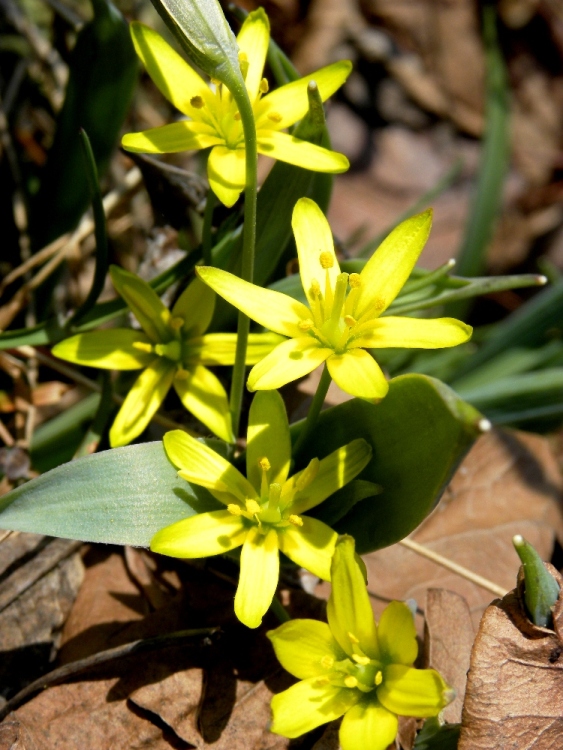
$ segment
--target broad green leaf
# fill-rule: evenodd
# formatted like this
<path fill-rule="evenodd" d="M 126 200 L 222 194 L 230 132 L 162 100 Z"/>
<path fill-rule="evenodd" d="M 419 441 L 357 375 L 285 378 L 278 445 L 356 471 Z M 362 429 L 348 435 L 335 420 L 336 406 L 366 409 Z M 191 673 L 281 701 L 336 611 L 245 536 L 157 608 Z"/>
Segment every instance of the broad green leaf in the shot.
<path fill-rule="evenodd" d="M 455 470 L 481 431 L 481 415 L 441 382 L 422 375 L 405 375 L 391 380 L 388 394 L 377 406 L 355 399 L 321 413 L 313 436 L 303 450 L 302 459 L 303 465 L 313 457 L 322 458 L 335 449 L 359 437 L 364 437 L 373 448 L 373 458 L 358 478 L 378 484 L 382 489 L 380 494 L 361 500 L 335 526 L 337 531 L 355 536 L 358 553 L 364 553 L 390 545 L 405 537 L 419 525 L 435 506 Z M 293 430 L 294 438 L 299 430 L 298 424 Z"/>
<path fill-rule="evenodd" d="M 201 488 L 193 488 L 184 480 L 178 478 L 176 470 L 166 456 L 161 442 L 153 442 L 113 449 L 75 460 L 37 477 L 0 498 L 0 528 L 98 542 L 148 547 L 152 536 L 164 527 L 202 511 L 214 510 L 222 507 Z"/>

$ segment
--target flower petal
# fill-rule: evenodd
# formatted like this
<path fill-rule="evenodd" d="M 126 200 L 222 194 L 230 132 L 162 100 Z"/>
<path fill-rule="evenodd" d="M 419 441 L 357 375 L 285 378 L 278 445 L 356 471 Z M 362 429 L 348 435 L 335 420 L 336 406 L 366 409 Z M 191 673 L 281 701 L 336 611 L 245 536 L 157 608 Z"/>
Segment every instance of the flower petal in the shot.
<path fill-rule="evenodd" d="M 276 389 L 311 372 L 331 355 L 333 350 L 320 347 L 316 341 L 306 335 L 300 338 L 290 339 L 279 345 L 268 355 L 252 368 L 248 376 L 247 386 L 250 391 Z"/>
<path fill-rule="evenodd" d="M 209 183 L 214 193 L 225 206 L 232 207 L 245 187 L 246 179 L 246 172 L 245 151 L 244 147 L 235 149 L 229 148 L 224 145 L 216 145 L 209 154 L 207 170 Z"/>
<path fill-rule="evenodd" d="M 287 414 L 283 400 L 277 391 L 259 391 L 254 397 L 250 409 L 247 436 L 247 450 L 246 454 L 247 478 L 260 494 L 263 472 L 259 462 L 266 457 L 271 467 L 266 475 L 268 484 L 276 483 L 283 484 L 287 477 L 289 470 L 291 458 L 291 444 Z"/>
<path fill-rule="evenodd" d="M 279 565 L 278 536 L 276 531 L 272 529 L 265 535 L 260 532 L 257 527 L 253 526 L 249 530 L 242 548 L 240 566 L 240 576 L 235 598 L 235 613 L 240 621 L 250 628 L 256 628 L 261 624 L 262 618 L 271 604 L 279 580 Z"/>
<path fill-rule="evenodd" d="M 427 240 L 432 225 L 432 209 L 404 221 L 392 231 L 382 243 L 364 267 L 360 275 L 361 284 L 354 308 L 348 312 L 358 319 L 371 308 L 376 308 L 376 315 L 380 315 L 393 301 L 407 280 Z"/>
<path fill-rule="evenodd" d="M 456 319 L 449 318 L 427 319 L 388 316 L 375 320 L 373 330 L 355 341 L 352 345 L 368 348 L 442 348 L 456 346 L 469 340 L 472 333 L 472 327 Z"/>
<path fill-rule="evenodd" d="M 366 698 L 349 710 L 344 717 L 339 732 L 339 739 L 342 750 L 386 750 L 396 737 L 398 728 L 398 720 L 396 715 L 390 712 L 373 699 Z"/>
<path fill-rule="evenodd" d="M 197 339 L 190 340 L 185 348 L 184 360 L 185 364 L 198 363 L 209 365 L 233 365 L 235 360 L 237 334 L 222 334 L 214 333 L 204 335 Z M 251 365 L 259 361 L 269 353 L 274 347 L 286 340 L 277 334 L 271 333 L 249 334 L 246 358 L 246 364 Z"/>
<path fill-rule="evenodd" d="M 202 365 L 196 365 L 181 373 L 182 377 L 177 374 L 174 380 L 174 387 L 184 406 L 188 410 L 217 436 L 229 443 L 235 442 L 235 437 L 233 433 L 228 398 L 224 388 L 220 381 L 212 372 Z"/>
<path fill-rule="evenodd" d="M 389 386 L 387 381 L 381 369 L 370 354 L 363 349 L 357 348 L 347 351 L 341 355 L 333 355 L 327 361 L 328 370 L 335 383 L 344 391 L 354 396 L 376 403 L 386 396 Z"/>
<path fill-rule="evenodd" d="M 370 461 L 372 453 L 371 446 L 363 439 L 359 438 L 337 449 L 320 461 L 318 472 L 311 484 L 297 494 L 292 506 L 292 511 L 299 515 L 318 505 L 339 489 L 356 477 Z M 292 486 L 299 478 L 302 472 L 300 472 L 291 478 Z M 284 485 L 284 494 L 287 489 Z"/>
<path fill-rule="evenodd" d="M 140 374 L 125 399 L 109 432 L 110 444 L 112 448 L 126 445 L 141 434 L 146 427 L 164 399 L 172 383 L 175 367 L 170 361 L 159 357 Z"/>
<path fill-rule="evenodd" d="M 172 315 L 184 319 L 182 330 L 186 337 L 192 337 L 201 336 L 208 328 L 214 313 L 216 297 L 215 293 L 196 276 L 185 289 L 177 300 L 172 309 Z"/>
<path fill-rule="evenodd" d="M 331 669 L 320 662 L 328 657 L 336 661 L 342 660 L 346 656 L 333 637 L 327 624 L 318 620 L 306 619 L 289 620 L 274 630 L 268 632 L 267 636 L 272 643 L 278 660 L 283 668 L 299 679 L 305 679 L 325 674 Z"/>
<path fill-rule="evenodd" d="M 188 559 L 206 557 L 224 553 L 239 546 L 243 543 L 248 531 L 242 521 L 240 516 L 235 516 L 225 509 L 211 512 L 200 513 L 170 525 L 158 531 L 151 540 L 150 547 L 153 552 L 173 557 Z"/>
<path fill-rule="evenodd" d="M 148 336 L 155 342 L 168 342 L 173 336 L 173 332 L 168 323 L 170 319 L 170 313 L 150 285 L 138 276 L 116 266 L 112 265 L 110 269 L 110 274 L 114 287 L 127 304 Z"/>
<path fill-rule="evenodd" d="M 270 26 L 268 17 L 263 9 L 260 8 L 248 14 L 237 36 L 237 41 L 240 51 L 246 54 L 248 61 L 248 70 L 244 79 L 251 103 L 254 103 L 259 91 L 259 86 L 263 76 L 263 72 L 268 48 L 270 33 Z"/>
<path fill-rule="evenodd" d="M 439 673 L 432 669 L 417 669 L 398 664 L 394 664 L 385 668 L 383 682 L 377 689 L 377 696 L 381 703 L 390 711 L 403 716 L 426 717 L 436 716 L 451 700 L 452 692 Z"/>
<path fill-rule="evenodd" d="M 323 580 L 330 580 L 332 558 L 337 537 L 337 533 L 320 520 L 304 516 L 301 519 L 303 525 L 298 527 L 291 526 L 279 532 L 279 543 L 281 551 L 294 562 L 298 565 L 308 570 Z"/>
<path fill-rule="evenodd" d="M 357 639 L 361 648 L 370 658 L 379 660 L 380 656 L 375 622 L 362 571 L 356 559 L 354 539 L 348 536 L 340 539 L 336 546 L 331 570 L 332 589 L 327 608 L 329 626 L 335 638 L 346 653 L 350 655 L 353 653 L 353 642 L 350 635 Z"/>
<path fill-rule="evenodd" d="M 172 464 L 180 469 L 182 477 L 193 483 L 220 492 L 229 493 L 237 499 L 244 503 L 245 499 L 257 497 L 255 491 L 245 477 L 233 466 L 216 452 L 201 442 L 181 430 L 174 430 L 165 434 L 163 440 L 165 450 Z"/>
<path fill-rule="evenodd" d="M 256 286 L 220 269 L 212 267 L 197 267 L 196 271 L 203 281 L 231 304 L 243 312 L 261 325 L 279 334 L 287 336 L 302 336 L 303 332 L 298 325 L 301 320 L 310 318 L 311 314 L 309 308 L 302 303 L 285 294 Z"/>
<path fill-rule="evenodd" d="M 292 216 L 292 225 L 299 258 L 299 269 L 302 285 L 310 304 L 316 302 L 311 293 L 311 286 L 313 281 L 318 282 L 324 292 L 326 276 L 330 279 L 330 286 L 333 291 L 340 271 L 339 264 L 335 254 L 332 233 L 327 220 L 317 204 L 309 198 L 300 198 L 295 205 Z M 325 271 L 320 264 L 320 253 L 329 254 L 333 260 L 333 265 Z"/>
<path fill-rule="evenodd" d="M 106 369 L 127 370 L 132 370 L 145 367 L 155 360 L 155 354 L 138 349 L 133 345 L 151 346 L 151 341 L 144 333 L 130 329 L 110 329 L 89 332 L 73 336 L 60 342 L 53 347 L 52 352 L 56 357 L 78 364 Z"/>
<path fill-rule="evenodd" d="M 207 107 L 212 106 L 214 98 L 207 84 L 167 43 L 156 31 L 138 22 L 131 22 L 130 30 L 136 52 L 153 81 L 162 93 L 177 109 L 195 119 L 199 119 L 202 110 L 192 106 L 189 101 L 195 96 L 199 96 Z"/>
<path fill-rule="evenodd" d="M 349 161 L 345 155 L 276 130 L 261 130 L 257 132 L 258 148 L 258 153 L 265 155 L 278 160 L 313 171 L 335 174 L 342 173 L 349 169 Z"/>
<path fill-rule="evenodd" d="M 392 601 L 384 610 L 380 618 L 377 630 L 381 656 L 383 662 L 412 666 L 418 654 L 418 646 L 416 638 L 416 631 L 412 612 L 404 602 Z"/>
<path fill-rule="evenodd" d="M 288 689 L 274 696 L 271 703 L 273 715 L 273 722 L 270 728 L 271 732 L 290 738 L 295 738 L 323 724 L 337 719 L 347 712 L 361 698 L 361 693 L 357 690 L 348 689 L 325 684 L 316 676 L 299 682 Z"/>
<path fill-rule="evenodd" d="M 258 131 L 262 127 L 282 130 L 293 124 L 304 117 L 309 107 L 308 103 L 307 88 L 310 81 L 316 81 L 323 102 L 329 98 L 346 80 L 352 69 L 352 64 L 348 61 L 342 60 L 321 69 L 305 77 L 276 89 L 263 98 L 255 108 L 255 113 Z M 269 114 L 274 115 L 274 120 L 268 118 Z"/>
<path fill-rule="evenodd" d="M 189 121 L 180 121 L 134 133 L 129 133 L 123 136 L 122 141 L 123 148 L 131 152 L 150 153 L 174 153 L 183 151 L 203 149 L 223 143 L 223 139 L 215 134 L 212 128 L 204 123 Z"/>

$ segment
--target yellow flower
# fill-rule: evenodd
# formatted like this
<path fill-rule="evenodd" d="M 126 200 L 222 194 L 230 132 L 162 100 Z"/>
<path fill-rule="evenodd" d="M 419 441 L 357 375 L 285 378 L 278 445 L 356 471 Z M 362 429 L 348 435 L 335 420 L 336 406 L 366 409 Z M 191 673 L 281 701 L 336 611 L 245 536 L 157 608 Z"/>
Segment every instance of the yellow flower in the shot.
<path fill-rule="evenodd" d="M 354 541 L 351 537 L 342 537 L 336 545 L 332 566 L 332 591 L 328 605 L 328 625 L 315 620 L 292 620 L 267 634 L 283 667 L 301 681 L 272 699 L 273 720 L 271 731 L 293 739 L 322 724 L 344 716 L 339 735 L 341 750 L 384 750 L 395 740 L 398 724 L 397 715 L 420 717 L 436 716 L 454 697 L 439 673 L 431 669 L 417 669 L 413 667 L 418 651 L 413 616 L 406 604 L 392 601 L 381 615 L 379 626 L 375 623 L 362 572 L 355 556 Z"/>
<path fill-rule="evenodd" d="M 156 85 L 175 107 L 190 119 L 141 132 L 123 136 L 122 144 L 125 149 L 137 152 L 164 153 L 211 148 L 208 163 L 208 178 L 212 190 L 226 206 L 233 206 L 245 185 L 245 145 L 239 112 L 230 92 L 217 82 L 213 84 L 214 90 L 153 30 L 137 22 L 131 24 L 131 32 L 136 51 Z M 259 153 L 314 171 L 337 173 L 345 171 L 350 166 L 345 156 L 296 138 L 282 131 L 304 117 L 308 110 L 307 85 L 315 80 L 323 101 L 330 97 L 345 81 L 351 70 L 351 62 L 339 61 L 295 82 L 287 84 L 268 94 L 269 84 L 263 73 L 269 41 L 269 21 L 263 9 L 258 9 L 247 16 L 237 38 L 242 71 L 255 118 Z"/>
<path fill-rule="evenodd" d="M 190 482 L 207 488 L 215 498 L 225 505 L 226 509 L 203 513 L 178 522 L 159 531 L 150 542 L 152 551 L 175 557 L 196 558 L 225 553 L 242 545 L 240 577 L 235 599 L 235 613 L 244 624 L 252 628 L 258 627 L 273 598 L 279 577 L 279 551 L 325 580 L 330 580 L 330 566 L 337 534 L 322 521 L 302 514 L 319 504 L 358 475 L 371 459 L 371 449 L 364 439 L 354 440 L 321 460 L 313 459 L 305 469 L 288 478 L 291 456 L 289 427 L 283 402 L 276 390 L 256 394 L 250 410 L 246 457 L 247 477 L 211 449 L 181 431 L 168 432 L 163 439 L 167 455 L 175 466 L 180 467 L 179 476 Z"/>
<path fill-rule="evenodd" d="M 456 319 L 444 318 L 431 320 L 406 317 L 382 316 L 406 282 L 426 242 L 431 226 L 431 210 L 408 219 L 391 232 L 359 274 L 342 274 L 335 254 L 330 227 L 318 206 L 309 198 L 301 198 L 294 208 L 292 223 L 298 252 L 301 279 L 309 306 L 279 292 L 260 288 L 217 268 L 199 267 L 197 274 L 222 297 L 264 327 L 290 338 L 279 345 L 251 370 L 248 380 L 248 390 L 275 389 L 310 372 L 324 361 L 336 385 L 352 395 L 375 403 L 387 394 L 388 384 L 381 369 L 366 349 L 381 348 L 438 348 L 455 346 L 469 340 L 472 328 Z"/>
<path fill-rule="evenodd" d="M 215 294 L 196 278 L 180 296 L 171 311 L 167 309 L 149 284 L 134 274 L 112 265 L 110 273 L 114 286 L 136 317 L 144 331 L 120 328 L 82 333 L 58 343 L 53 349 L 53 354 L 62 359 L 86 366 L 119 370 L 143 369 L 125 399 L 110 430 L 111 447 L 126 445 L 141 434 L 173 385 L 184 406 L 214 433 L 227 442 L 234 442 L 227 396 L 221 382 L 205 365 L 233 365 L 235 357 L 236 334 L 203 334 L 211 322 L 215 301 Z M 256 333 L 250 336 L 247 354 L 247 365 L 258 361 L 278 342 Z"/>

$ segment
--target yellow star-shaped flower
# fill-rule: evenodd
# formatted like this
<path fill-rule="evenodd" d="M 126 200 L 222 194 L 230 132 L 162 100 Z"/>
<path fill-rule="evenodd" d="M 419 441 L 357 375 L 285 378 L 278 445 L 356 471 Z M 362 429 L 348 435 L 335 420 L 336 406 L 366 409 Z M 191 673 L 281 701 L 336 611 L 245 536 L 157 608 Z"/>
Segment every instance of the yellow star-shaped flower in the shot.
<path fill-rule="evenodd" d="M 212 190 L 226 206 L 233 206 L 245 185 L 245 146 L 242 126 L 237 106 L 231 94 L 218 83 L 213 83 L 214 91 L 155 31 L 135 21 L 130 28 L 136 51 L 152 79 L 166 98 L 189 119 L 141 132 L 123 136 L 122 145 L 126 150 L 149 153 L 164 153 L 211 148 L 208 163 L 208 177 Z M 340 61 L 269 93 L 269 84 L 263 74 L 270 34 L 269 20 L 262 8 L 248 14 L 237 38 L 241 66 L 255 118 L 259 153 L 314 171 L 336 173 L 345 172 L 349 165 L 345 156 L 281 132 L 304 117 L 308 110 L 307 85 L 314 80 L 323 101 L 330 97 L 345 81 L 351 70 L 350 61 Z"/>
<path fill-rule="evenodd" d="M 268 633 L 278 658 L 285 669 L 302 681 L 272 698 L 273 722 L 271 729 L 274 733 L 293 738 L 344 715 L 339 734 L 341 750 L 385 750 L 395 739 L 398 726 L 397 715 L 420 717 L 435 717 L 455 696 L 439 673 L 431 669 L 417 669 L 413 667 L 418 651 L 413 616 L 407 605 L 401 602 L 391 602 L 382 613 L 379 624 L 375 623 L 362 572 L 355 556 L 354 541 L 351 537 L 342 537 L 336 545 L 332 566 L 332 590 L 327 609 L 328 624 L 314 620 L 293 620 Z"/>
<path fill-rule="evenodd" d="M 197 274 L 222 297 L 266 328 L 289 338 L 253 367 L 248 378 L 249 390 L 275 389 L 307 374 L 324 362 L 337 385 L 352 395 L 375 403 L 387 394 L 388 384 L 382 370 L 366 349 L 387 348 L 439 348 L 455 346 L 469 340 L 472 330 L 470 326 L 452 318 L 424 319 L 383 315 L 407 280 L 425 244 L 430 231 L 432 214 L 430 210 L 406 220 L 393 230 L 359 273 L 341 273 L 328 223 L 318 206 L 306 197 L 296 202 L 292 222 L 299 259 L 301 280 L 309 306 L 281 293 L 253 285 L 217 268 L 199 267 Z"/>

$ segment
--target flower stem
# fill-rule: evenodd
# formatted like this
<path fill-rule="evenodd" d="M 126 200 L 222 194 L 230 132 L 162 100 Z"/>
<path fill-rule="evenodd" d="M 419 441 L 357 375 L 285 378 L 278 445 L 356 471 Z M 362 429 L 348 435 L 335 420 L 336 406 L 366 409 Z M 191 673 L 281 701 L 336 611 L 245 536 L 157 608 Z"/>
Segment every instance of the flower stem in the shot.
<path fill-rule="evenodd" d="M 331 382 L 331 376 L 325 363 L 323 370 L 317 389 L 310 407 L 304 424 L 293 449 L 293 455 L 296 459 L 315 427 L 327 393 Z"/>
<path fill-rule="evenodd" d="M 212 246 L 212 223 L 214 210 L 217 202 L 216 197 L 213 191 L 209 189 L 206 200 L 202 232 L 202 254 L 204 265 L 209 266 L 213 265 L 211 252 Z"/>
<path fill-rule="evenodd" d="M 232 92 L 239 108 L 244 133 L 246 161 L 246 176 L 241 278 L 249 282 L 253 282 L 256 229 L 257 187 L 257 142 L 254 115 L 246 89 Z M 250 319 L 244 313 L 238 312 L 237 340 L 230 395 L 230 407 L 234 434 L 238 436 L 240 421 L 245 375 L 245 367 L 247 346 L 250 324 Z"/>
<path fill-rule="evenodd" d="M 270 608 L 272 612 L 282 624 L 291 620 L 291 617 L 287 611 L 278 598 L 274 594 Z"/>

